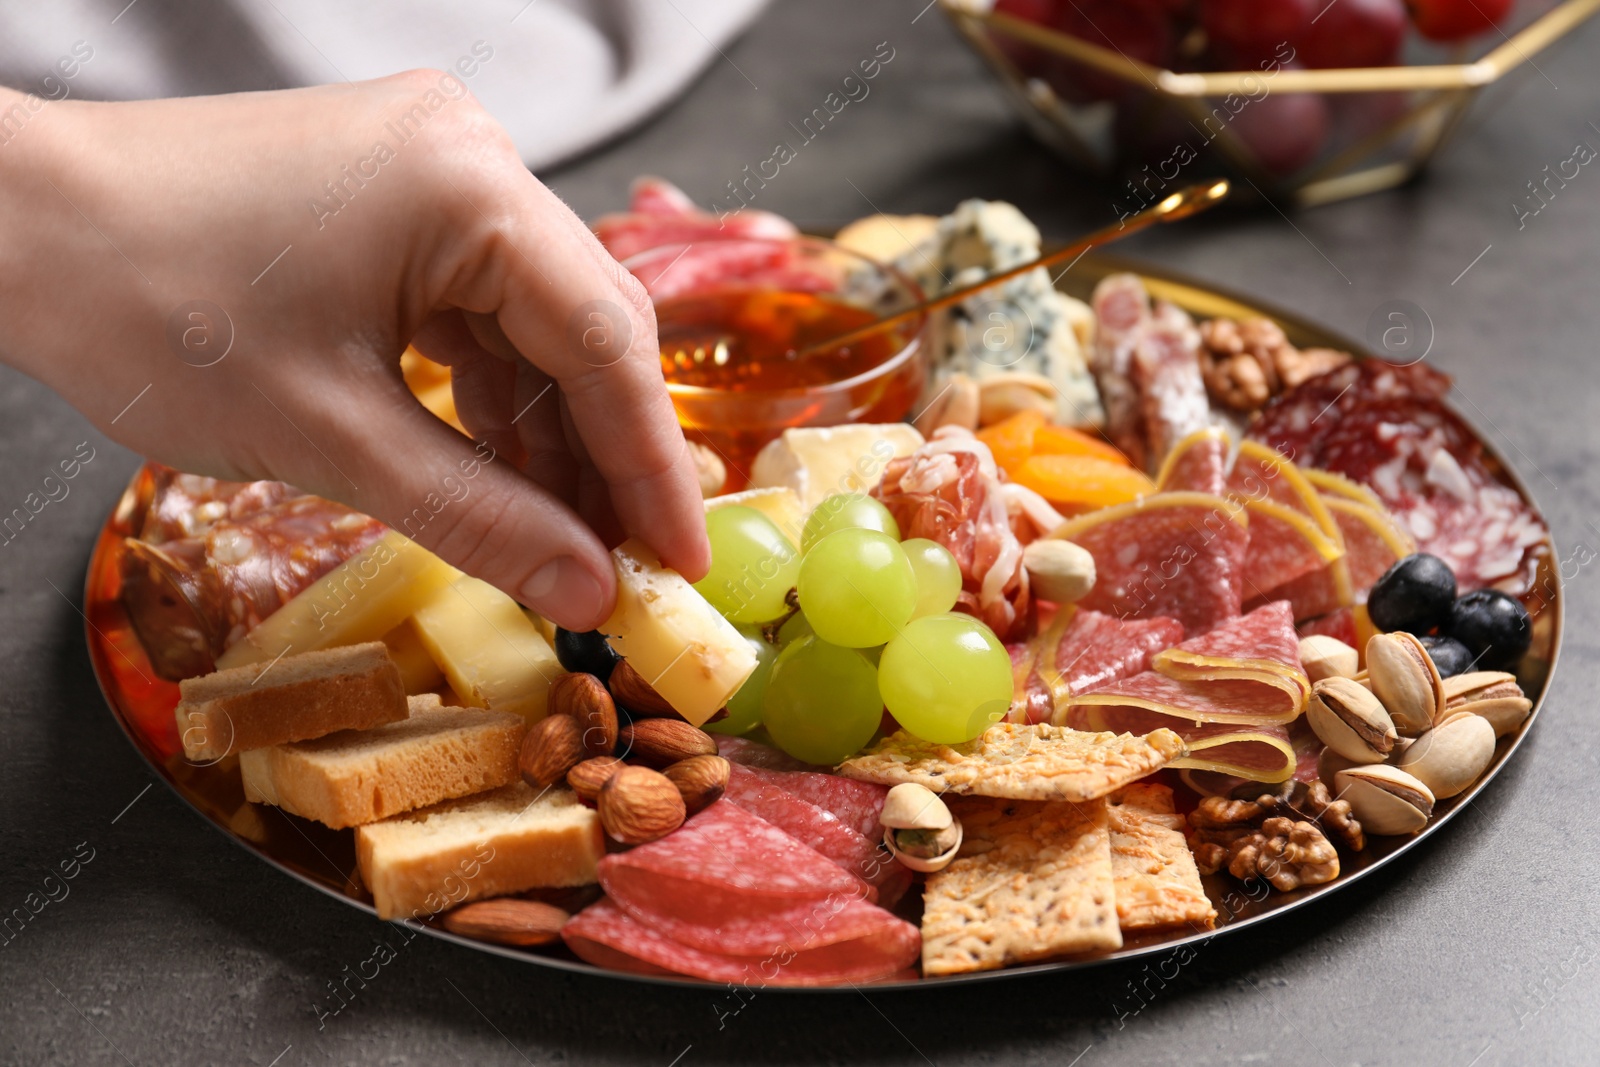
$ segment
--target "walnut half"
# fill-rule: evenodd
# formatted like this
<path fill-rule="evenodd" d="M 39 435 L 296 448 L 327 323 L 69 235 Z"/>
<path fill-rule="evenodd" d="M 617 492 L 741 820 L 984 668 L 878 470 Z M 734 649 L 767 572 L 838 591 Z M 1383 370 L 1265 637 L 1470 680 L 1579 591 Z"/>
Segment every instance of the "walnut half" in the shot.
<path fill-rule="evenodd" d="M 1354 852 L 1365 846 L 1364 833 L 1346 801 L 1332 799 L 1325 785 L 1319 781 L 1307 784 L 1296 782 L 1282 795 L 1263 793 L 1256 801 L 1217 797 L 1205 797 L 1189 816 L 1193 851 L 1201 873 L 1212 874 L 1224 869 L 1240 880 L 1261 877 L 1282 891 L 1327 882 L 1337 877 L 1340 869 L 1338 854 L 1328 834 Z"/>
<path fill-rule="evenodd" d="M 1214 402 L 1240 413 L 1259 411 L 1273 396 L 1350 361 L 1348 353 L 1323 348 L 1297 349 L 1288 340 L 1281 328 L 1268 318 L 1238 319 L 1218 318 L 1200 324 L 1201 339 L 1200 363 L 1207 390 Z"/>

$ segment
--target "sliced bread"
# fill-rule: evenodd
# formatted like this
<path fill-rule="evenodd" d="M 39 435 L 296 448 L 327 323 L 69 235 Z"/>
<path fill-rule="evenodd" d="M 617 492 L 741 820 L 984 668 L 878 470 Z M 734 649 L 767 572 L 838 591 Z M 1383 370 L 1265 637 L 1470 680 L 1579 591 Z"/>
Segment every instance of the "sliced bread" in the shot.
<path fill-rule="evenodd" d="M 585 807 L 569 789 L 539 790 L 520 782 L 490 792 L 356 827 L 357 860 L 363 881 L 371 892 L 380 919 L 419 918 L 465 902 L 538 888 L 588 885 L 597 881 L 597 863 L 605 852 L 604 835 L 595 810 Z"/>
<path fill-rule="evenodd" d="M 263 668 L 258 664 L 230 668 L 182 681 L 175 715 L 186 758 L 196 762 L 214 762 L 232 753 L 321 737 L 341 730 L 366 729 L 407 718 L 408 708 L 400 675 L 383 642 L 375 642 L 285 656 Z"/>
<path fill-rule="evenodd" d="M 368 730 L 347 730 L 316 739 L 243 752 L 239 760 L 246 800 L 270 804 L 337 829 L 373 822 L 406 811 L 508 785 L 518 779 L 518 754 L 527 722 L 521 715 L 480 709 L 442 706 L 436 694 L 409 697 L 410 717 Z"/>

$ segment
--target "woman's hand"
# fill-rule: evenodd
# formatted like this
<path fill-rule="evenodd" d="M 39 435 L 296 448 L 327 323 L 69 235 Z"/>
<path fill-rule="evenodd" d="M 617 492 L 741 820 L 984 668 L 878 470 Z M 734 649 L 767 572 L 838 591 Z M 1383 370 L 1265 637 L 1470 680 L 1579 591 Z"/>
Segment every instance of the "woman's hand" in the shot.
<path fill-rule="evenodd" d="M 354 85 L 144 103 L 51 103 L 0 92 L 0 358 L 54 387 L 115 441 L 177 468 L 233 479 L 276 478 L 369 512 L 570 629 L 591 629 L 610 611 L 615 575 L 603 542 L 637 534 L 692 580 L 710 564 L 695 471 L 662 381 L 650 301 L 572 212 L 523 167 L 508 137 L 450 73 L 419 71 Z M 408 341 L 451 368 L 459 413 L 479 446 L 429 414 L 407 392 L 397 362 Z M 492 453 L 469 483 L 461 474 Z"/>

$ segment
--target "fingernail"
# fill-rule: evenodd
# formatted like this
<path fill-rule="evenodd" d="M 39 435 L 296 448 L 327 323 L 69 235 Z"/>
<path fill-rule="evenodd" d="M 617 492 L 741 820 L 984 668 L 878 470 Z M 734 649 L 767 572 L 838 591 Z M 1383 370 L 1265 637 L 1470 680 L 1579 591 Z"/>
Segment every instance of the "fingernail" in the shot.
<path fill-rule="evenodd" d="M 525 583 L 521 591 L 524 602 L 541 614 L 551 618 L 564 626 L 568 624 L 587 629 L 598 621 L 605 609 L 601 585 L 594 576 L 573 557 L 561 556 L 543 565 Z"/>

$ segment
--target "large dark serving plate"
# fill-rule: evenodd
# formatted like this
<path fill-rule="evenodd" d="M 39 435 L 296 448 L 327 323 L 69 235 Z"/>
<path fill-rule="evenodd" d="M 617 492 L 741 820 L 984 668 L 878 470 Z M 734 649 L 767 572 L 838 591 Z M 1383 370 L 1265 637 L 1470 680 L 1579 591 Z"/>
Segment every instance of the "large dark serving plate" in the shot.
<path fill-rule="evenodd" d="M 117 599 L 121 541 L 126 531 L 119 508 L 106 522 L 89 565 L 85 593 L 86 639 L 96 675 L 110 709 L 135 748 L 174 792 L 229 838 L 288 875 L 373 916 L 371 899 L 357 876 L 353 834 L 285 814 L 277 808 L 245 803 L 235 759 L 204 767 L 190 763 L 177 750 L 173 714 L 178 688 L 155 677 Z M 1252 925 L 1278 920 L 1302 905 L 1342 889 L 1410 849 L 1468 806 L 1510 759 L 1540 714 L 1561 641 L 1563 600 L 1553 551 L 1546 551 L 1529 608 L 1534 620 L 1533 643 L 1519 670 L 1519 681 L 1533 702 L 1533 711 L 1518 732 L 1499 741 L 1491 768 L 1468 791 L 1440 803 L 1430 824 L 1415 837 L 1374 837 L 1362 853 L 1346 861 L 1340 877 L 1330 883 L 1290 893 L 1252 894 L 1228 877 L 1207 878 L 1207 887 L 1219 916 L 1216 929 L 1166 931 L 1132 938 L 1118 951 L 1054 962 L 945 978 L 886 983 L 875 988 L 902 988 L 993 980 L 1092 967 L 1105 962 L 1160 954 Z M 1278 321 L 1296 346 L 1322 346 L 1360 352 L 1362 346 L 1292 314 L 1147 265 L 1105 256 L 1085 257 L 1060 280 L 1063 290 L 1084 297 L 1104 275 L 1128 269 L 1142 276 L 1153 295 L 1172 301 L 1198 317 L 1267 315 Z M 474 941 L 425 924 L 427 934 L 539 966 L 610 976 L 621 981 L 710 986 L 697 980 L 625 975 L 594 968 L 561 949 L 520 950 Z M 1498 477 L 1534 503 L 1523 484 L 1486 439 L 1483 446 Z"/>

